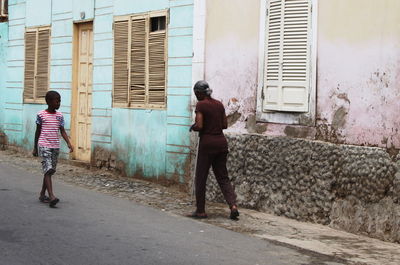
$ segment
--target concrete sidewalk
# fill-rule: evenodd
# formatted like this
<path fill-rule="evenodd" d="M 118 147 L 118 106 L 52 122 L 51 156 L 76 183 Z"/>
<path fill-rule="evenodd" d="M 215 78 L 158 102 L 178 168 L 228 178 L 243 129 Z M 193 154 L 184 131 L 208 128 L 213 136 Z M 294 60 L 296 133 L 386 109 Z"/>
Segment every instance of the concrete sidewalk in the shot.
<path fill-rule="evenodd" d="M 202 221 L 242 233 L 306 250 L 335 257 L 345 260 L 350 264 L 400 265 L 400 245 L 383 242 L 379 240 L 347 233 L 316 224 L 300 222 L 293 220 L 247 209 L 240 209 L 241 214 L 239 222 L 228 220 L 229 210 L 226 205 L 215 203 L 208 203 L 206 208 L 210 218 Z M 55 178 L 70 184 L 92 189 L 154 207 L 171 214 L 182 215 L 188 213 L 193 210 L 188 194 L 181 191 L 176 187 L 166 187 L 153 183 L 141 180 L 122 178 L 111 172 L 77 167 L 66 161 L 61 161 Z M 39 160 L 22 153 L 9 150 L 0 152 L 0 161 L 9 163 L 41 176 Z"/>

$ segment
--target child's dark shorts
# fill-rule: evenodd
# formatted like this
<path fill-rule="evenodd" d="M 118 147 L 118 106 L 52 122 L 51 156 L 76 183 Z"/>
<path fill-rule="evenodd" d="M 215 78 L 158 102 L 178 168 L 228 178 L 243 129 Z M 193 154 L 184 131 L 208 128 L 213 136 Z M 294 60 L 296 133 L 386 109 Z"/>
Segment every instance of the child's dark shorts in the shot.
<path fill-rule="evenodd" d="M 55 148 L 41 147 L 39 145 L 39 154 L 42 158 L 42 165 L 43 173 L 52 175 L 56 172 L 56 168 L 58 159 L 59 152 L 59 148 Z"/>

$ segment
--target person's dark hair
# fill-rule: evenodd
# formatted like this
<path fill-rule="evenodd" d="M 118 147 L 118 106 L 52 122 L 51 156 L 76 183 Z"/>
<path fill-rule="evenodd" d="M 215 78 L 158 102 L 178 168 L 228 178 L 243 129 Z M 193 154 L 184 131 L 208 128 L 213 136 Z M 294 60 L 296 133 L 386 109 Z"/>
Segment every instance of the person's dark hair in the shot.
<path fill-rule="evenodd" d="M 46 102 L 50 102 L 49 101 L 58 97 L 59 98 L 61 97 L 59 93 L 55 91 L 48 91 L 45 96 L 45 98 Z"/>
<path fill-rule="evenodd" d="M 210 96 L 212 92 L 213 91 L 209 88 L 209 84 L 206 81 L 202 80 L 199 81 L 195 83 L 194 88 L 193 87 L 194 92 L 204 93 L 206 95 Z"/>

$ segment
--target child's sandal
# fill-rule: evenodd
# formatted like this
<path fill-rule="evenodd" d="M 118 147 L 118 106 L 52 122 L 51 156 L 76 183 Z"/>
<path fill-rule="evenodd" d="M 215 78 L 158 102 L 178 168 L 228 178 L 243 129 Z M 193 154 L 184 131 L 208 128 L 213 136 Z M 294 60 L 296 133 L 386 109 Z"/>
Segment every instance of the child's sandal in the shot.
<path fill-rule="evenodd" d="M 49 207 L 54 208 L 56 205 L 60 200 L 57 198 L 53 199 L 55 200 L 50 201 L 49 206 Z"/>
<path fill-rule="evenodd" d="M 43 203 L 49 203 L 50 202 L 50 198 L 48 196 L 44 195 L 39 197 L 39 201 Z"/>

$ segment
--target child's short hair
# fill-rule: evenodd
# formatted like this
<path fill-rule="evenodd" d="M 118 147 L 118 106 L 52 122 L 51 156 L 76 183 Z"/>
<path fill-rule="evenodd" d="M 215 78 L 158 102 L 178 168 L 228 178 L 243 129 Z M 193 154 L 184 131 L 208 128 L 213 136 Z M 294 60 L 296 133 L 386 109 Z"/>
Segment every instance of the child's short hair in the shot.
<path fill-rule="evenodd" d="M 59 97 L 61 97 L 59 93 L 55 91 L 48 91 L 45 96 L 45 99 L 48 104 L 48 100 L 49 101 L 57 97 L 61 98 Z"/>

